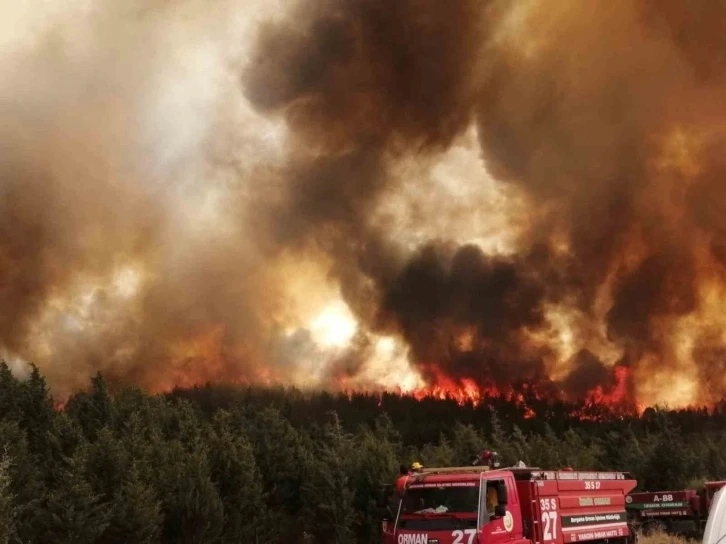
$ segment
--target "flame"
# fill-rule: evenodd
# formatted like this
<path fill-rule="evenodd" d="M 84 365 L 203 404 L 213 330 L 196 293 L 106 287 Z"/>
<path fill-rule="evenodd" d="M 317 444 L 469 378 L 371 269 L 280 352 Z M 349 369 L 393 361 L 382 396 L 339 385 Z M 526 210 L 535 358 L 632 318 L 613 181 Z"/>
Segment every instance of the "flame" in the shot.
<path fill-rule="evenodd" d="M 420 401 L 427 399 L 454 400 L 460 405 L 470 404 L 476 407 L 483 403 L 496 400 L 503 401 L 519 409 L 524 419 L 532 419 L 545 413 L 538 414 L 536 407 L 529 404 L 535 401 L 539 407 L 546 407 L 557 401 L 567 401 L 561 396 L 547 394 L 526 383 L 520 387 L 526 391 L 514 391 L 502 392 L 493 387 L 481 389 L 472 381 L 466 378 L 458 380 L 439 375 L 435 384 L 415 390 L 410 396 Z M 571 401 L 569 415 L 575 419 L 597 421 L 614 417 L 618 418 L 641 415 L 646 407 L 638 402 L 634 406 L 629 400 L 627 392 L 629 369 L 621 367 L 614 370 L 616 382 L 610 391 L 605 391 L 602 386 L 598 386 L 587 394 L 585 401 L 581 404 Z"/>
<path fill-rule="evenodd" d="M 503 401 L 519 409 L 524 419 L 532 419 L 540 416 L 546 416 L 546 412 L 538 413 L 538 409 L 546 411 L 553 402 L 567 403 L 568 399 L 562 393 L 558 394 L 552 388 L 538 387 L 531 383 L 524 383 L 505 391 L 500 390 L 493 386 L 480 387 L 473 380 L 466 378 L 454 378 L 444 375 L 435 364 L 423 367 L 426 374 L 430 376 L 431 384 L 408 391 L 396 386 L 386 388 L 385 392 L 402 397 L 410 397 L 420 401 L 430 399 L 444 401 L 454 401 L 461 406 L 470 405 L 475 407 L 496 401 Z M 614 383 L 608 390 L 600 384 L 592 390 L 579 402 L 572 398 L 568 404 L 562 404 L 570 407 L 569 416 L 582 420 L 599 421 L 609 418 L 621 418 L 641 415 L 646 407 L 641 403 L 633 403 L 628 393 L 631 376 L 630 368 L 620 366 L 613 369 Z M 339 383 L 349 399 L 356 391 L 348 387 L 349 383 L 344 380 Z M 382 407 L 382 397 L 379 397 L 378 406 Z"/>
<path fill-rule="evenodd" d="M 616 383 L 610 392 L 605 392 L 602 385 L 598 385 L 595 389 L 590 392 L 588 396 L 588 402 L 592 404 L 620 405 L 627 400 L 627 379 L 629 375 L 629 369 L 625 367 L 615 367 L 614 372 Z"/>
<path fill-rule="evenodd" d="M 441 400 L 454 399 L 461 405 L 470 403 L 476 406 L 482 401 L 482 391 L 473 380 L 466 378 L 462 378 L 458 380 L 454 380 L 440 373 L 437 368 L 432 366 L 431 370 L 436 375 L 436 379 L 433 385 L 418 389 L 412 393 L 417 400 L 428 398 L 432 398 Z"/>

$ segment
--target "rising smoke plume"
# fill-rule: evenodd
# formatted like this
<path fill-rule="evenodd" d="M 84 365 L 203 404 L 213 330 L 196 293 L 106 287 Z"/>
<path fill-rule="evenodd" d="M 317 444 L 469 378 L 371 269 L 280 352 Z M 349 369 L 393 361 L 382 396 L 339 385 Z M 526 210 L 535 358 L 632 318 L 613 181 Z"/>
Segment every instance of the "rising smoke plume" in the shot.
<path fill-rule="evenodd" d="M 264 3 L 179 1 L 171 3 L 80 6 L 70 15 L 50 14 L 9 45 L 1 60 L 3 134 L 0 215 L 0 347 L 11 361 L 37 361 L 60 392 L 80 386 L 98 368 L 115 379 L 157 389 L 212 380 L 281 380 L 304 384 L 399 385 L 404 378 L 472 380 L 482 388 L 503 389 L 520 380 L 572 395 L 626 390 L 625 401 L 686 403 L 720 398 L 726 391 L 724 317 L 726 225 L 723 194 L 726 72 L 725 9 L 708 0 L 604 2 L 364 0 Z"/>

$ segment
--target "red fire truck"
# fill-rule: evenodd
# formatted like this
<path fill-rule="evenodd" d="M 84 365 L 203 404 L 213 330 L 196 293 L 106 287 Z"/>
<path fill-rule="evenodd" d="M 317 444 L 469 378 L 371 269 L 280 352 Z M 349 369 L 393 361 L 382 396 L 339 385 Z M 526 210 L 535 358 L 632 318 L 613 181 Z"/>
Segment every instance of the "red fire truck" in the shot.
<path fill-rule="evenodd" d="M 625 497 L 638 484 L 629 473 L 611 472 L 548 471 L 537 468 L 519 468 L 493 469 L 488 466 L 464 466 L 464 467 L 420 469 L 416 472 L 400 476 L 395 486 L 388 486 L 379 504 L 386 513 L 382 522 L 383 542 L 389 544 L 558 544 L 581 542 L 602 543 L 609 542 L 626 544 L 634 541 L 626 519 Z"/>
<path fill-rule="evenodd" d="M 645 533 L 660 529 L 672 533 L 690 536 L 700 536 L 705 528 L 714 494 L 722 487 L 726 486 L 726 481 L 706 482 L 703 488 L 686 490 L 631 493 L 626 499 L 626 507 L 631 524 Z"/>

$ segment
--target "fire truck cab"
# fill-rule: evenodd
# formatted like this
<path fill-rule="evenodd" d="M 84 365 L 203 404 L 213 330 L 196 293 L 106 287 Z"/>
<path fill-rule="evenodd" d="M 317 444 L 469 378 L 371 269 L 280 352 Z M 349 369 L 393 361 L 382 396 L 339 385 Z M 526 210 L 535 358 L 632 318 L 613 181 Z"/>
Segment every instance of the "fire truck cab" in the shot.
<path fill-rule="evenodd" d="M 638 483 L 626 473 L 611 472 L 544 471 L 536 468 L 493 469 L 487 466 L 459 467 L 424 469 L 417 473 L 400 476 L 395 486 L 389 486 L 380 503 L 387 512 L 382 521 L 382 540 L 386 544 L 560 544 L 578 542 L 625 542 L 631 540 L 625 509 L 625 497 Z"/>

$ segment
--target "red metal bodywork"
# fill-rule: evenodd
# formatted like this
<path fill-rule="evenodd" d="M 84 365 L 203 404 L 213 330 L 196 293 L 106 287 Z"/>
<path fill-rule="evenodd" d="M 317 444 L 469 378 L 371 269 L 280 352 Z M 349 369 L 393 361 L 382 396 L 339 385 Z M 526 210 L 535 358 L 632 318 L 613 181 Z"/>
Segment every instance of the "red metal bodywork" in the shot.
<path fill-rule="evenodd" d="M 638 483 L 626 473 L 604 472 L 544 471 L 536 469 L 482 470 L 462 467 L 460 471 L 449 469 L 440 473 L 433 469 L 422 474 L 403 476 L 397 481 L 396 517 L 384 523 L 384 543 L 391 544 L 559 544 L 625 539 L 630 537 L 625 508 L 625 497 Z M 401 514 L 403 501 L 406 493 L 425 485 L 436 487 L 471 485 L 479 487 L 479 512 L 466 514 L 445 513 L 441 514 Z M 502 482 L 506 484 L 508 497 L 505 517 L 490 517 L 486 508 L 484 492 L 487 482 Z"/>
<path fill-rule="evenodd" d="M 705 527 L 714 494 L 722 487 L 726 485 L 726 481 L 705 482 L 704 488 L 698 489 L 633 493 L 628 496 L 626 505 L 630 519 L 639 524 L 645 532 L 652 528 L 662 527 L 670 532 L 692 535 L 699 535 Z"/>

